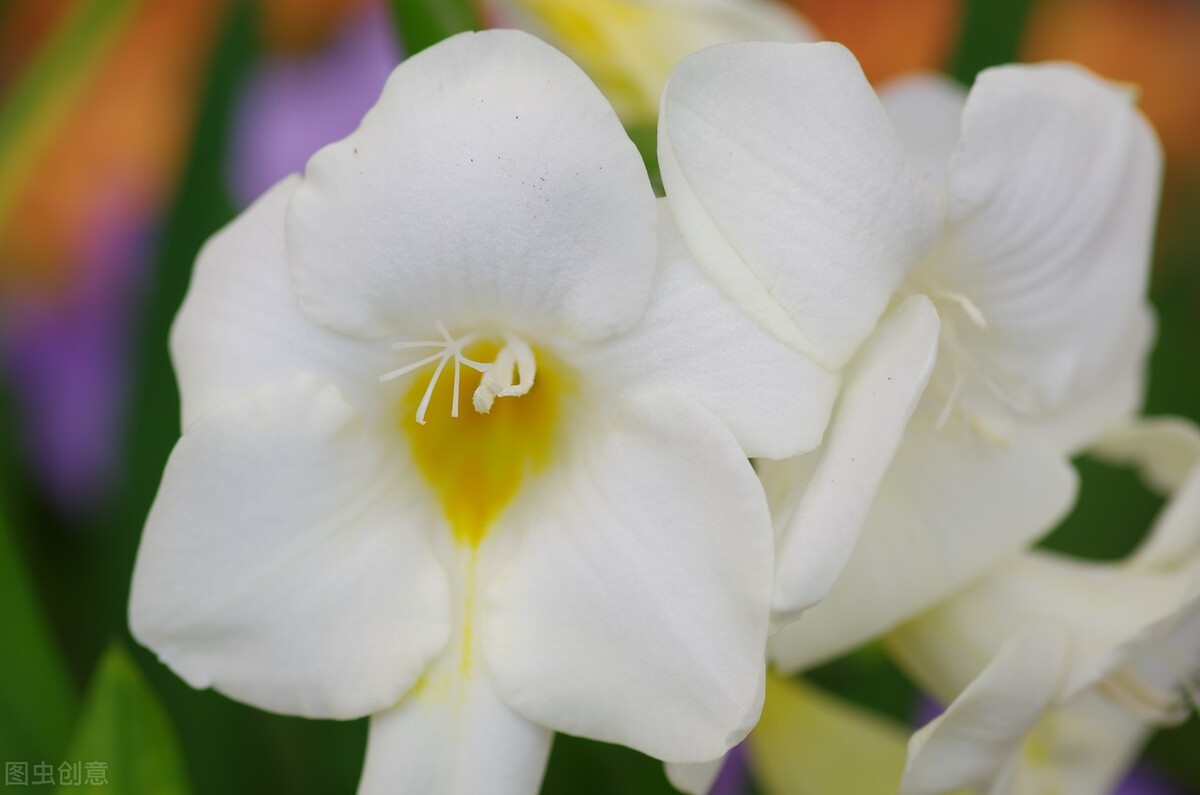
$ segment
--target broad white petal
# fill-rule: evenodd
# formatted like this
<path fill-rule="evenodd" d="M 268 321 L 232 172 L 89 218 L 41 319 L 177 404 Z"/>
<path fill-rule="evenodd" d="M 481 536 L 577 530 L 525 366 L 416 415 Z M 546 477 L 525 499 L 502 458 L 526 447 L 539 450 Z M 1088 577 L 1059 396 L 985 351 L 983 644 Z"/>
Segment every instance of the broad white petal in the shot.
<path fill-rule="evenodd" d="M 712 411 L 731 428 L 749 457 L 782 458 L 810 450 L 820 442 L 838 391 L 839 377 L 772 337 L 737 309 L 701 272 L 684 247 L 668 211 L 662 203 L 660 230 L 660 267 L 646 313 L 631 332 L 580 352 L 578 359 L 581 369 L 594 373 L 622 391 L 659 387 L 685 395 Z"/>
<path fill-rule="evenodd" d="M 959 142 L 961 118 L 967 95 L 965 89 L 957 82 L 943 75 L 931 73 L 915 73 L 889 81 L 879 88 L 879 98 L 893 124 L 902 143 L 920 172 L 934 185 L 945 191 L 949 161 Z"/>
<path fill-rule="evenodd" d="M 901 795 L 937 795 L 966 787 L 983 789 L 1013 765 L 1023 739 L 1056 697 L 1060 678 L 1071 649 L 1069 637 L 1063 629 L 1052 624 L 1026 624 L 1009 638 L 995 658 L 981 674 L 941 715 L 914 735 L 910 743 L 908 760 L 900 790 Z"/>
<path fill-rule="evenodd" d="M 466 322 L 488 322 L 526 333 L 553 331 L 593 340 L 627 329 L 642 312 L 654 270 L 654 198 L 642 160 L 601 93 L 567 57 L 525 33 L 495 30 L 457 35 L 404 61 L 391 76 L 379 101 L 352 135 L 319 151 L 311 160 L 288 210 L 287 239 L 292 278 L 304 310 L 316 320 L 355 335 L 372 338 L 400 334 L 428 334 L 439 319 L 452 330 Z"/>
<path fill-rule="evenodd" d="M 909 298 L 885 317 L 848 367 L 845 384 L 830 431 L 820 450 L 810 454 L 818 459 L 811 476 L 796 481 L 782 503 L 772 506 L 776 526 L 783 526 L 772 607 L 778 613 L 796 613 L 820 601 L 829 591 L 851 555 L 878 488 L 904 436 L 906 428 L 924 390 L 937 355 L 939 323 L 936 310 L 924 295 Z M 772 464 L 762 461 L 759 472 Z"/>
<path fill-rule="evenodd" d="M 1032 428 L 1054 442 L 1058 448 L 1071 455 L 1080 453 L 1108 431 L 1126 423 L 1136 415 L 1142 404 L 1147 380 L 1148 355 L 1155 337 L 1156 321 L 1152 309 L 1145 307 L 1139 322 L 1135 323 L 1121 343 L 1123 349 L 1114 352 L 1111 370 L 1099 379 L 1095 386 L 1061 408 L 1045 416 L 1027 420 Z"/>
<path fill-rule="evenodd" d="M 986 320 L 986 329 L 970 323 L 961 326 L 960 337 L 977 367 L 1030 414 L 1051 412 L 1082 399 L 1108 377 L 1142 323 L 1161 171 L 1161 151 L 1152 129 L 1134 106 L 1130 90 L 1104 82 L 1079 67 L 1063 64 L 1001 66 L 980 73 L 963 113 L 961 145 L 950 164 L 947 239 L 926 273 L 936 287 L 968 296 Z"/>
<path fill-rule="evenodd" d="M 761 719 L 748 740 L 749 758 L 756 780 L 768 795 L 814 795 L 828 793 L 894 793 L 899 782 L 905 759 L 905 733 L 903 728 L 878 715 L 826 693 L 812 685 L 771 675 L 767 681 L 767 695 Z"/>
<path fill-rule="evenodd" d="M 882 483 L 851 558 L 828 596 L 772 638 L 772 655 L 784 670 L 796 670 L 834 657 L 920 613 L 991 568 L 1011 558 L 1058 523 L 1073 502 L 1077 476 L 1067 461 L 1038 438 L 1016 433 L 1005 448 L 954 422 L 936 431 L 925 409 L 919 408 Z"/>
<path fill-rule="evenodd" d="M 921 686 L 944 701 L 954 697 L 980 672 L 1010 634 L 1026 622 L 1042 620 L 1060 623 L 1074 637 L 1071 663 L 1060 686 L 1063 699 L 1096 684 L 1130 657 L 1131 650 L 1196 599 L 1200 586 L 1200 530 L 1196 531 L 1194 558 L 1167 569 L 1138 572 L 1125 565 L 1089 563 L 1046 552 L 1031 551 L 989 573 L 927 613 L 895 630 L 888 638 L 889 648 Z"/>
<path fill-rule="evenodd" d="M 942 210 L 933 188 L 918 176 L 853 56 L 840 44 L 751 44 L 716 46 L 690 57 L 678 66 L 665 89 L 660 119 L 659 156 L 666 193 L 684 238 L 699 263 L 730 298 L 776 336 L 829 367 L 840 368 L 870 332 L 903 277 L 930 250 L 941 228 Z"/>
<path fill-rule="evenodd" d="M 263 709 L 311 717 L 356 718 L 392 705 L 410 688 L 449 638 L 449 597 L 446 574 L 429 547 L 424 530 L 434 522 L 404 488 L 410 475 L 392 458 L 380 440 L 365 432 L 360 419 L 335 388 L 309 377 L 299 377 L 208 412 L 189 427 L 171 455 L 142 539 L 133 579 L 129 624 L 134 635 L 195 688 L 209 687 Z"/>
<path fill-rule="evenodd" d="M 378 376 L 394 367 L 395 353 L 385 344 L 363 342 L 316 326 L 301 312 L 289 280 L 284 242 L 284 218 L 287 205 L 300 180 L 294 175 L 279 182 L 206 243 L 197 260 L 186 298 L 171 329 L 170 348 L 180 390 L 184 428 L 209 410 L 299 372 L 311 372 L 337 385 L 359 411 L 370 416 L 382 413 L 392 392 L 378 383 Z"/>
<path fill-rule="evenodd" d="M 390 795 L 394 793 L 428 793 L 432 795 L 472 795 L 485 792 L 491 795 L 528 795 L 539 790 L 554 733 L 517 715 L 497 696 L 488 672 L 479 659 L 477 643 L 464 653 L 462 633 L 413 691 L 395 707 L 372 716 L 365 764 L 358 791 L 360 795 Z"/>
<path fill-rule="evenodd" d="M 685 398 L 656 393 L 630 397 L 610 424 L 577 441 L 572 458 L 541 479 L 524 512 L 513 506 L 511 522 L 524 533 L 519 551 L 485 591 L 484 655 L 502 698 L 527 718 L 567 733 L 624 744 L 671 763 L 713 760 L 741 740 L 753 725 L 761 706 L 772 558 L 770 520 L 761 490 L 735 439 L 714 416 Z"/>

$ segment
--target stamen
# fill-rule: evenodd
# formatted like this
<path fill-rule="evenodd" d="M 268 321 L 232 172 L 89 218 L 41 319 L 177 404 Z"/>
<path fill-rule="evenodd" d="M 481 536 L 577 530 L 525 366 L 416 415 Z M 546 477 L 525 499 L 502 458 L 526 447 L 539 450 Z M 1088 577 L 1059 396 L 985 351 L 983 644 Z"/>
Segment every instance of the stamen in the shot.
<path fill-rule="evenodd" d="M 952 291 L 936 291 L 929 295 L 935 301 L 943 301 L 954 305 L 961 309 L 971 322 L 982 330 L 988 330 L 988 323 L 983 313 L 971 299 L 960 293 Z"/>
<path fill-rule="evenodd" d="M 443 357 L 437 366 L 417 409 L 416 418 L 417 423 L 422 425 L 426 424 L 424 418 L 436 384 L 450 357 Z"/>
<path fill-rule="evenodd" d="M 1124 666 L 1105 679 L 1099 686 L 1100 692 L 1127 710 L 1136 717 L 1146 722 L 1165 726 L 1176 725 L 1186 720 L 1194 709 L 1200 708 L 1200 695 L 1194 672 L 1185 670 L 1179 671 L 1173 666 L 1176 662 L 1165 649 L 1159 649 L 1159 661 L 1168 665 L 1175 682 L 1175 686 L 1165 688 L 1159 686 L 1140 673 L 1131 665 Z"/>
<path fill-rule="evenodd" d="M 442 352 L 425 358 L 411 364 L 389 372 L 379 377 L 380 382 L 386 382 L 394 379 L 416 370 L 440 359 L 444 360 L 449 357 L 452 353 Z"/>
<path fill-rule="evenodd" d="M 520 396 L 527 394 L 532 387 L 536 376 L 536 359 L 530 346 L 522 339 L 514 335 L 505 334 L 505 345 L 497 355 L 496 359 L 485 373 L 479 386 L 473 396 L 473 405 L 479 413 L 488 413 L 496 398 Z M 514 385 L 514 369 L 517 380 Z"/>
<path fill-rule="evenodd" d="M 944 427 L 956 405 L 962 389 L 964 381 L 961 365 L 958 359 L 953 359 L 954 377 L 949 393 L 934 425 L 934 430 L 940 430 Z"/>
<path fill-rule="evenodd" d="M 464 349 L 478 338 L 478 333 L 467 334 L 456 341 L 440 320 L 435 323 L 436 330 L 443 337 L 443 341 L 404 341 L 393 343 L 392 348 L 396 350 L 439 349 L 438 352 L 380 376 L 380 382 L 387 382 L 413 372 L 433 363 L 437 364 L 417 409 L 416 421 L 424 426 L 426 413 L 437 383 L 450 360 L 454 359 L 454 369 L 451 417 L 458 418 L 461 389 L 461 367 L 466 366 L 483 374 L 480 385 L 473 395 L 473 407 L 480 413 L 488 413 L 497 397 L 519 396 L 529 393 L 536 375 L 536 359 L 531 347 L 516 335 L 504 334 L 505 343 L 491 364 L 476 361 L 463 354 Z"/>
<path fill-rule="evenodd" d="M 395 342 L 390 347 L 395 350 L 402 350 L 428 348 L 446 348 L 450 343 L 445 342 L 425 341 L 419 342 Z"/>
<path fill-rule="evenodd" d="M 536 361 L 532 350 L 529 345 L 519 338 L 511 335 L 506 335 L 506 348 L 512 349 L 516 364 L 519 379 L 516 386 L 510 385 L 497 396 L 499 397 L 526 395 L 532 386 L 536 373 Z"/>
<path fill-rule="evenodd" d="M 455 356 L 451 417 L 456 419 L 459 415 L 460 382 L 461 362 L 460 357 Z"/>

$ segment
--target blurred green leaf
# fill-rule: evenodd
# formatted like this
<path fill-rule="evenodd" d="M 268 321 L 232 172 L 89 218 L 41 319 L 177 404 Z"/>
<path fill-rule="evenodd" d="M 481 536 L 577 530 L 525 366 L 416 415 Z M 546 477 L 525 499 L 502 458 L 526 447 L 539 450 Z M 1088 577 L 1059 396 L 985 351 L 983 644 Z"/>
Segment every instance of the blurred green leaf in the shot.
<path fill-rule="evenodd" d="M 0 661 L 0 758 L 15 761 L 30 761 L 53 757 L 66 747 L 76 707 L 76 695 L 65 664 L 56 645 L 11 531 L 4 516 L 0 512 L 0 631 L 4 646 Z"/>
<path fill-rule="evenodd" d="M 103 619 L 97 622 L 100 632 L 110 633 L 113 626 L 123 626 L 131 572 L 139 535 L 169 454 L 180 433 L 179 399 L 167 346 L 169 330 L 189 284 L 194 260 L 204 241 L 234 216 L 235 211 L 223 183 L 223 166 L 236 95 L 252 65 L 259 46 L 253 7 L 245 0 L 234 2 L 209 63 L 209 70 L 190 149 L 174 201 L 164 219 L 157 253 L 145 285 L 145 300 L 137 328 L 138 345 L 127 413 L 130 428 L 120 498 L 112 517 L 96 580 L 89 583 L 91 592 L 102 596 L 93 609 Z"/>
<path fill-rule="evenodd" d="M 668 782 L 662 762 L 627 748 L 559 734 L 555 739 L 540 795 L 607 795 L 614 792 L 623 795 L 679 795 Z"/>
<path fill-rule="evenodd" d="M 182 760 L 174 733 L 166 712 L 120 644 L 113 643 L 101 658 L 90 686 L 72 744 L 64 760 L 68 764 L 97 762 L 105 765 L 105 783 L 89 784 L 85 774 L 79 777 L 83 785 L 67 784 L 58 788 L 59 793 L 93 792 L 104 795 L 181 795 L 188 791 Z"/>
<path fill-rule="evenodd" d="M 639 151 L 646 166 L 651 183 L 656 195 L 660 197 L 665 196 L 657 154 L 657 124 L 647 124 L 630 127 L 627 131 L 631 139 Z"/>
<path fill-rule="evenodd" d="M 805 678 L 836 695 L 907 724 L 914 716 L 919 700 L 918 690 L 900 670 L 886 651 L 883 642 L 876 640 L 832 661 L 805 672 Z"/>
<path fill-rule="evenodd" d="M 1035 0 L 967 0 L 963 5 L 963 21 L 957 50 L 949 72 L 965 85 L 971 85 L 979 72 L 988 67 L 1016 61 L 1029 14 Z"/>
<path fill-rule="evenodd" d="M 480 28 L 471 0 L 392 0 L 393 17 L 404 54 L 409 56 L 457 33 Z"/>
<path fill-rule="evenodd" d="M 1080 475 L 1080 493 L 1073 510 L 1063 522 L 1038 545 L 1043 548 L 1091 560 L 1120 560 L 1129 555 L 1146 535 L 1164 501 L 1146 488 L 1132 469 L 1113 465 L 1082 456 L 1073 461 Z"/>

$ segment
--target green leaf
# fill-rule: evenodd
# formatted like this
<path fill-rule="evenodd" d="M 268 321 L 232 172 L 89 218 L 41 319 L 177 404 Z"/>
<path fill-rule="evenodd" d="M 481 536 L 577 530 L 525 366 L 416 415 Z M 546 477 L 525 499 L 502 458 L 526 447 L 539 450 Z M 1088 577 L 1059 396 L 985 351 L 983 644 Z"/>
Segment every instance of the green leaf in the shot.
<path fill-rule="evenodd" d="M 392 0 L 393 17 L 405 55 L 411 55 L 457 33 L 479 28 L 471 0 Z"/>
<path fill-rule="evenodd" d="M 0 630 L 3 646 L 0 658 L 0 758 L 13 761 L 34 761 L 59 755 L 66 746 L 74 716 L 77 698 L 66 667 L 55 642 L 24 566 L 15 540 L 4 516 L 0 514 Z"/>
<path fill-rule="evenodd" d="M 627 133 L 637 148 L 645 164 L 651 183 L 656 195 L 661 197 L 666 194 L 663 186 L 657 152 L 657 125 L 652 123 L 628 127 Z"/>
<path fill-rule="evenodd" d="M 968 0 L 963 7 L 964 17 L 957 52 L 950 72 L 965 85 L 971 85 L 979 72 L 986 68 L 1016 60 L 1033 0 Z"/>
<path fill-rule="evenodd" d="M 60 785 L 58 794 L 95 792 L 99 795 L 181 795 L 188 792 L 187 780 L 175 735 L 166 712 L 120 644 L 113 643 L 101 658 L 89 689 L 71 747 L 63 761 L 68 765 L 79 763 L 78 784 L 65 781 L 56 764 L 55 779 Z M 89 781 L 87 767 L 90 762 L 94 771 L 103 770 L 103 781 Z M 99 772 L 91 772 L 98 779 Z"/>

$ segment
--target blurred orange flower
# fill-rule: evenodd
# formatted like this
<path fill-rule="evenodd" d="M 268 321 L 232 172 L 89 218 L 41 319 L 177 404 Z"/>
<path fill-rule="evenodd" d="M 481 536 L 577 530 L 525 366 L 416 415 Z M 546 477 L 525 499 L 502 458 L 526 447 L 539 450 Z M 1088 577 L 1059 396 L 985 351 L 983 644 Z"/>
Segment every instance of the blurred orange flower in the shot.
<path fill-rule="evenodd" d="M 938 70 L 943 67 L 956 41 L 961 11 L 961 0 L 789 0 L 790 4 L 807 17 L 824 38 L 844 43 L 857 57 L 868 79 L 877 84 L 891 77 L 914 70 Z"/>
<path fill-rule="evenodd" d="M 1137 84 L 1142 89 L 1138 103 L 1157 128 L 1167 153 L 1168 173 L 1181 171 L 1200 177 L 1200 30 L 1200 5 L 1190 0 L 1043 0 L 1032 15 L 1022 55 L 1023 60 L 1074 60 L 1108 78 Z"/>
<path fill-rule="evenodd" d="M 73 63 L 39 87 L 18 133 L 5 140 L 0 163 L 0 294 L 55 295 L 65 290 L 104 210 L 117 205 L 152 220 L 170 195 L 190 139 L 206 66 L 221 22 L 230 6 L 228 0 L 21 0 L 6 7 L 0 18 L 0 81 L 6 112 L 10 111 L 21 81 L 78 17 L 95 12 L 97 3 L 113 3 L 103 20 L 112 32 L 82 34 L 87 52 L 65 54 Z M 370 0 L 260 0 L 264 43 L 271 49 L 290 51 L 318 46 Z M 5 120 L 12 126 L 12 112 Z"/>
<path fill-rule="evenodd" d="M 176 0 L 138 4 L 112 35 L 96 43 L 79 73 L 46 86 L 45 105 L 62 104 L 33 122 L 29 133 L 16 139 L 0 156 L 9 174 L 0 203 L 0 290 L 54 292 L 71 276 L 72 264 L 80 261 L 92 219 L 114 202 L 148 210 L 162 201 L 175 178 L 193 119 L 205 58 L 227 4 L 224 0 Z M 35 59 L 54 42 L 57 25 L 42 36 L 41 47 L 29 53 Z M 48 3 L 68 10 L 59 14 L 62 24 L 71 24 L 67 18 L 81 10 L 80 4 Z M 21 37 L 23 25 L 10 17 L 5 37 Z M 44 5 L 38 0 L 23 5 Z"/>

